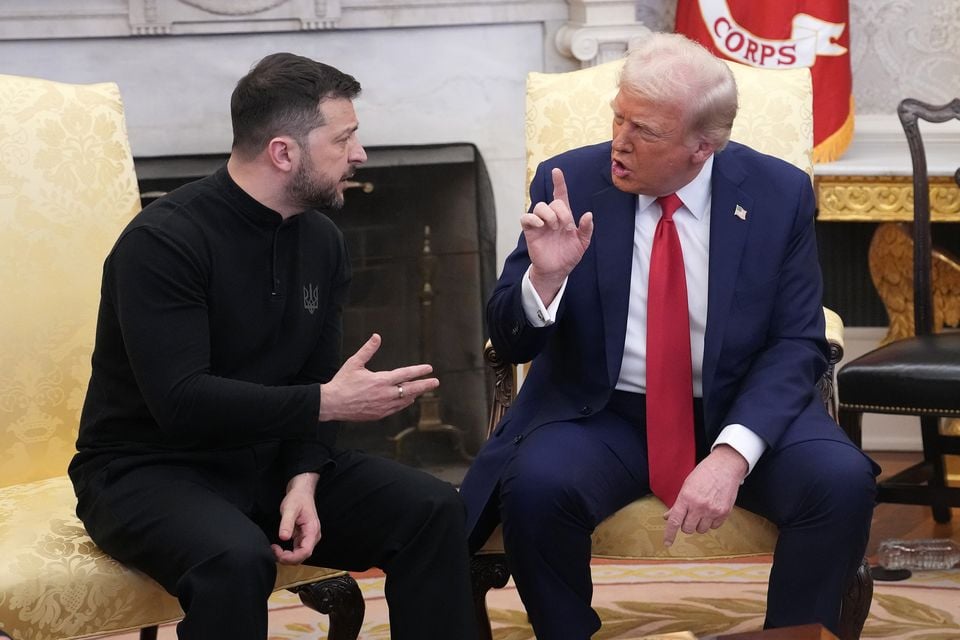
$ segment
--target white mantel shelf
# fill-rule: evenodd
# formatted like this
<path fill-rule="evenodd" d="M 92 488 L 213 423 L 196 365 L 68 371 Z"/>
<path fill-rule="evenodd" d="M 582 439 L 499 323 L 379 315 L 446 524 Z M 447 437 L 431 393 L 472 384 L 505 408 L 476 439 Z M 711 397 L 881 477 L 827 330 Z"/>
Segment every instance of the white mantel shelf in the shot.
<path fill-rule="evenodd" d="M 4 0 L 0 5 L 0 40 L 16 40 L 188 35 L 418 27 L 557 21 L 567 20 L 568 10 L 566 0 L 169 0 L 92 0 L 81 2 L 74 0 Z"/>
<path fill-rule="evenodd" d="M 829 176 L 859 175 L 864 176 L 912 176 L 911 158 L 905 135 L 896 115 L 857 115 L 855 121 L 855 134 L 850 147 L 838 161 L 815 165 L 815 174 Z M 924 142 L 929 173 L 933 176 L 952 176 L 960 166 L 960 120 L 937 124 L 920 121 L 920 127 Z"/>

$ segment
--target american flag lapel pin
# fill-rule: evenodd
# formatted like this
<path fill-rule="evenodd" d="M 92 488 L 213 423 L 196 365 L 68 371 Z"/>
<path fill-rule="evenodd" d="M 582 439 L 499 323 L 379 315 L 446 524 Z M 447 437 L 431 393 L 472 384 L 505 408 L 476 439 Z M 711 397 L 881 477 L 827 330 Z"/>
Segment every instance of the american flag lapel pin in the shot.
<path fill-rule="evenodd" d="M 747 212 L 742 206 L 738 204 L 735 209 L 734 215 L 741 220 L 746 220 Z"/>

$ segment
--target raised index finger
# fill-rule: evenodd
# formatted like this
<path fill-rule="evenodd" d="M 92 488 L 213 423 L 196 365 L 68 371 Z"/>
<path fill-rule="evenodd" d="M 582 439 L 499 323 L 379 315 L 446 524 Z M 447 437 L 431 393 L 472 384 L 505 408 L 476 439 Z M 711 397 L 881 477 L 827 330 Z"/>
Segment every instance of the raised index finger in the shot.
<path fill-rule="evenodd" d="M 559 199 L 565 204 L 568 210 L 570 210 L 567 188 L 561 168 L 554 168 L 551 173 L 554 187 L 553 196 L 555 200 Z"/>

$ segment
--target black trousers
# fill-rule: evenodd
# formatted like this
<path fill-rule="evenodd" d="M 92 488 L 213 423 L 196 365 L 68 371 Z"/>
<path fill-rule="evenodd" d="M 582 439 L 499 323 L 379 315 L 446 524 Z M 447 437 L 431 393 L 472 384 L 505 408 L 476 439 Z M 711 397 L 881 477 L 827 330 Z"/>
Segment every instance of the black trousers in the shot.
<path fill-rule="evenodd" d="M 178 598 L 186 615 L 176 630 L 180 639 L 264 640 L 267 636 L 267 600 L 274 586 L 276 566 L 270 543 L 278 541 L 279 509 L 287 481 L 279 473 L 275 445 L 260 445 L 224 452 L 177 457 L 114 460 L 101 471 L 78 498 L 78 513 L 94 541 L 113 558 L 150 576 Z M 385 594 L 390 614 L 392 639 L 475 639 L 476 624 L 472 606 L 464 508 L 452 485 L 392 461 L 354 451 L 340 451 L 322 472 L 315 496 L 322 536 L 307 564 L 356 571 L 378 566 L 386 575 Z"/>

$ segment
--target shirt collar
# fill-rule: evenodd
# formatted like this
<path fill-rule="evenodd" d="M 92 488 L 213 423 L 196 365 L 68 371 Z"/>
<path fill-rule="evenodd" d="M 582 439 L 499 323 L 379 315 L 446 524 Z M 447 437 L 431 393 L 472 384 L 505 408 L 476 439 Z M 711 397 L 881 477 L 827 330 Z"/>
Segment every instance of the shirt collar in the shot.
<path fill-rule="evenodd" d="M 264 205 L 244 191 L 233 179 L 228 170 L 225 163 L 215 174 L 215 178 L 234 203 L 243 216 L 256 223 L 275 226 L 285 223 L 284 218 L 277 212 Z M 294 219 L 298 216 L 292 216 L 290 220 Z"/>
<path fill-rule="evenodd" d="M 676 192 L 685 206 L 697 220 L 702 220 L 708 212 L 711 200 L 711 185 L 714 156 L 712 153 L 704 163 L 698 175 L 690 182 L 682 187 Z M 656 201 L 656 197 L 640 194 L 638 198 L 638 211 L 643 211 Z"/>

